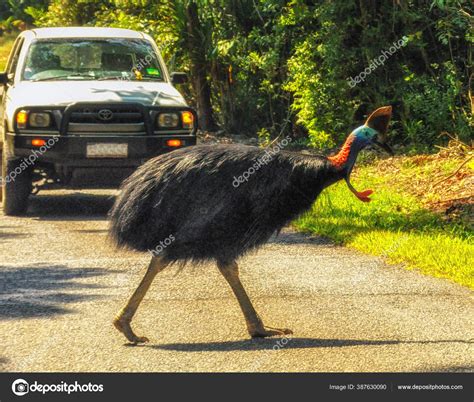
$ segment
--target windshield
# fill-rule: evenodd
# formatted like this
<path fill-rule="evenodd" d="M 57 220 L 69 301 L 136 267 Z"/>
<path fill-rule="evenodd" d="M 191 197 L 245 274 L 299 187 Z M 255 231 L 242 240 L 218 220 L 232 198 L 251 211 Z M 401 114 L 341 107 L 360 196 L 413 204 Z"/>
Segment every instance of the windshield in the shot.
<path fill-rule="evenodd" d="M 87 40 L 81 39 L 73 40 L 57 39 L 53 40 L 43 40 L 34 42 L 29 49 L 28 55 L 23 73 L 23 79 L 30 81 L 57 80 L 111 79 L 122 80 L 163 80 L 163 73 L 154 49 L 148 41 L 136 39 L 113 39 Z"/>

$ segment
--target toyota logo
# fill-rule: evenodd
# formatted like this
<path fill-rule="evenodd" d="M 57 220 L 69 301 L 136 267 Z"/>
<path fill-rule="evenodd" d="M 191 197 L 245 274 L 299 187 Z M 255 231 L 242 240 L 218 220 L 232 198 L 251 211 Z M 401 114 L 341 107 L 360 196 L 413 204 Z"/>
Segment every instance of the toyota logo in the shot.
<path fill-rule="evenodd" d="M 103 109 L 98 112 L 98 116 L 100 120 L 105 121 L 110 121 L 113 117 L 113 113 L 111 110 L 107 109 Z"/>

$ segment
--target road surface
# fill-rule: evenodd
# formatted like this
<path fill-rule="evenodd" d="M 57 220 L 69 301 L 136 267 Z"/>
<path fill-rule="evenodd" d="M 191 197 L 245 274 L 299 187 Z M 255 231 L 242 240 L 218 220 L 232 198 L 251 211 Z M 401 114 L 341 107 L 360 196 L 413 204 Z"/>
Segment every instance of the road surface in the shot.
<path fill-rule="evenodd" d="M 399 267 L 385 265 L 382 260 L 287 230 L 256 253 L 243 258 L 240 262 L 242 280 L 265 323 L 272 326 L 291 328 L 294 332 L 291 338 L 249 339 L 240 310 L 227 284 L 213 265 L 188 266 L 180 272 L 175 268 L 169 268 L 158 275 L 134 321 L 137 334 L 149 337 L 151 342 L 142 346 L 125 346 L 125 339 L 112 326 L 111 321 L 141 279 L 149 257 L 142 254 L 115 250 L 107 241 L 106 213 L 112 203 L 114 192 L 45 191 L 34 197 L 27 217 L 17 218 L 0 216 L 0 331 L 2 338 L 0 349 L 0 370 L 5 371 L 299 371 L 331 372 L 400 371 L 473 371 L 473 303 L 471 291 L 448 281 L 429 277 Z"/>

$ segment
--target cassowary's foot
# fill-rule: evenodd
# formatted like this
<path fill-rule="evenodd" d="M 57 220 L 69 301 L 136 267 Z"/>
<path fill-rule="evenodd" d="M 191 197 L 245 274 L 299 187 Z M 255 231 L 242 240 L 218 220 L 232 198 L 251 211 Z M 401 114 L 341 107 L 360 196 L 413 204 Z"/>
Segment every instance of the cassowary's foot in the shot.
<path fill-rule="evenodd" d="M 265 328 L 266 327 L 260 327 L 262 328 L 253 329 L 249 329 L 249 333 L 252 338 L 270 337 L 273 336 L 289 335 L 293 334 L 292 330 L 285 328 L 281 329 L 269 327 Z"/>
<path fill-rule="evenodd" d="M 135 334 L 131 328 L 130 323 L 131 322 L 124 319 L 116 318 L 115 318 L 113 322 L 114 326 L 121 332 L 125 335 L 129 342 L 135 345 L 139 343 L 144 343 L 149 341 L 149 339 L 145 337 L 140 337 Z"/>

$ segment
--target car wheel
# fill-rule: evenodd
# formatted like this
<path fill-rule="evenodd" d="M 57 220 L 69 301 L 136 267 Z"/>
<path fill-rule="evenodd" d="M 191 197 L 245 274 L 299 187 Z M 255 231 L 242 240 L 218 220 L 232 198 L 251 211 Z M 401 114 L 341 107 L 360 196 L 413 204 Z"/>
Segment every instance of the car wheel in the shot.
<path fill-rule="evenodd" d="M 22 215 L 26 212 L 28 205 L 28 199 L 32 188 L 31 169 L 29 166 L 21 166 L 22 160 L 16 159 L 7 159 L 5 150 L 2 151 L 2 197 L 3 211 L 5 215 L 14 216 Z"/>

